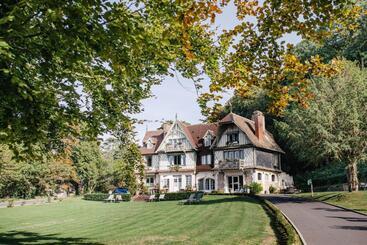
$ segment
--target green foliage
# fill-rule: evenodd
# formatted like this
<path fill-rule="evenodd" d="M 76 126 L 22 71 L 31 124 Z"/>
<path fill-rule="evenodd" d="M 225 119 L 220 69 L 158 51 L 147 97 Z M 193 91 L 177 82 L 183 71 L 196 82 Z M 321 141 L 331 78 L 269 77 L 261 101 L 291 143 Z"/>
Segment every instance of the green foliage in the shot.
<path fill-rule="evenodd" d="M 115 159 L 113 161 L 114 165 L 113 166 L 113 185 L 121 187 L 126 187 L 129 189 L 130 193 L 134 194 L 140 189 L 141 191 L 142 186 L 138 186 L 138 178 L 140 178 L 142 184 L 142 179 L 144 167 L 142 161 L 142 160 L 138 146 L 135 143 L 131 142 L 126 145 L 120 145 L 119 149 L 115 155 Z"/>
<path fill-rule="evenodd" d="M 332 191 L 333 189 L 338 190 L 343 190 L 343 184 L 347 182 L 346 171 L 345 164 L 340 162 L 335 162 L 315 169 L 311 171 L 307 171 L 294 177 L 295 184 L 299 190 L 300 189 L 304 191 L 310 191 L 310 186 L 306 184 L 308 179 L 312 179 L 314 190 L 323 191 L 328 191 L 326 190 Z M 358 164 L 358 177 L 361 182 L 367 182 L 367 164 L 362 162 Z"/>
<path fill-rule="evenodd" d="M 357 163 L 363 161 L 367 156 L 367 143 L 366 139 L 367 135 L 367 111 L 366 107 L 367 103 L 367 71 L 359 68 L 354 64 L 350 62 L 344 62 L 344 66 L 339 75 L 333 78 L 328 79 L 324 78 L 317 78 L 313 79 L 311 88 L 314 98 L 309 104 L 308 109 L 297 107 L 290 108 L 285 115 L 284 122 L 277 123 L 278 131 L 281 132 L 280 136 L 287 141 L 288 145 L 292 151 L 298 152 L 297 156 L 300 160 L 316 166 L 337 161 L 344 163 L 351 168 L 348 172 L 348 183 L 352 184 L 356 186 L 358 182 L 356 168 Z"/>
<path fill-rule="evenodd" d="M 103 201 L 108 198 L 109 194 L 105 193 L 87 193 L 89 194 L 85 194 L 83 197 L 84 200 L 99 201 Z M 121 197 L 123 201 L 130 201 L 131 199 L 131 194 L 121 194 Z"/>
<path fill-rule="evenodd" d="M 342 57 L 352 61 L 358 62 L 360 66 L 367 67 L 367 36 L 364 34 L 367 33 L 367 15 L 362 15 L 358 21 L 358 28 L 354 29 L 340 29 L 334 30 L 333 34 L 329 37 L 321 44 L 317 44 L 313 42 L 308 40 L 304 40 L 295 46 L 295 52 L 299 58 L 303 61 L 310 60 L 312 56 L 318 55 L 323 58 L 324 62 L 330 62 L 333 58 Z"/>
<path fill-rule="evenodd" d="M 262 190 L 263 192 L 263 187 L 260 183 L 254 182 L 252 182 L 252 183 L 248 185 L 248 186 L 250 190 L 250 194 L 254 195 L 259 194 Z"/>
<path fill-rule="evenodd" d="M 277 188 L 271 185 L 269 188 L 269 192 L 271 193 L 275 193 L 277 190 Z"/>
<path fill-rule="evenodd" d="M 98 186 L 100 184 L 99 181 L 105 178 L 108 173 L 107 162 L 103 158 L 100 148 L 96 141 L 82 141 L 74 147 L 72 156 L 73 164 L 75 168 L 78 175 L 79 179 L 83 184 L 83 192 L 93 192 Z"/>
<path fill-rule="evenodd" d="M 0 144 L 0 197 L 4 197 L 8 196 L 10 197 L 31 198 L 37 195 L 44 195 L 48 189 L 55 190 L 56 184 L 61 184 L 72 175 L 73 170 L 71 166 L 66 164 L 62 164 L 58 162 L 50 155 L 45 155 L 41 158 L 31 160 L 27 159 L 17 161 L 13 159 L 14 155 L 12 151 L 6 146 Z"/>
<path fill-rule="evenodd" d="M 165 200 L 183 200 L 189 198 L 190 195 L 196 192 L 173 192 L 171 193 L 166 193 L 165 196 Z"/>
<path fill-rule="evenodd" d="M 198 75 L 197 65 L 206 57 L 211 60 L 212 43 L 209 33 L 197 22 L 183 23 L 185 13 L 191 8 L 193 1 L 81 1 L 59 1 L 47 0 L 11 1 L 5 0 L 0 6 L 0 138 L 5 144 L 21 143 L 26 146 L 23 150 L 28 150 L 36 142 L 49 149 L 62 147 L 62 139 L 71 135 L 81 135 L 87 139 L 93 139 L 104 133 L 131 130 L 132 122 L 130 115 L 139 112 L 141 100 L 150 97 L 150 87 L 159 83 L 162 77 L 170 74 L 173 65 L 187 77 L 192 77 Z M 187 60 L 188 52 L 192 56 Z"/>

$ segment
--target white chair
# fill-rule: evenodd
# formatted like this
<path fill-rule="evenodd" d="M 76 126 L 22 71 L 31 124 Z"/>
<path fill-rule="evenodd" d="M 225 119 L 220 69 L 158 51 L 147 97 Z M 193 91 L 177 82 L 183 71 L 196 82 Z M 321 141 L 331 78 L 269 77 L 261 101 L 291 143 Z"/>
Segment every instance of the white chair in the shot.
<path fill-rule="evenodd" d="M 155 200 L 155 194 L 151 195 L 150 194 L 148 201 L 150 202 Z"/>
<path fill-rule="evenodd" d="M 110 194 L 108 198 L 104 200 L 107 202 L 114 202 L 115 200 L 115 198 L 113 194 Z"/>
<path fill-rule="evenodd" d="M 165 199 L 165 194 L 160 194 L 158 200 L 161 201 Z"/>
<path fill-rule="evenodd" d="M 120 195 L 116 195 L 116 197 L 115 201 L 120 202 L 118 201 L 122 201 L 122 196 Z"/>

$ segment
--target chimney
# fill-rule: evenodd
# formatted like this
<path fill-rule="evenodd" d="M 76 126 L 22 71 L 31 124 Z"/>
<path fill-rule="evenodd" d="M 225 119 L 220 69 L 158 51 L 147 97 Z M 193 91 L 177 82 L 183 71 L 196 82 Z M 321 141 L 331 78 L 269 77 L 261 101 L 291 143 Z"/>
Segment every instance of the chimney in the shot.
<path fill-rule="evenodd" d="M 259 141 L 263 141 L 265 136 L 265 118 L 262 112 L 260 111 L 254 111 L 252 117 L 252 119 L 255 123 L 255 134 Z"/>
<path fill-rule="evenodd" d="M 170 122 L 165 122 L 164 124 L 163 122 L 162 128 L 165 134 L 167 133 L 172 125 Z"/>

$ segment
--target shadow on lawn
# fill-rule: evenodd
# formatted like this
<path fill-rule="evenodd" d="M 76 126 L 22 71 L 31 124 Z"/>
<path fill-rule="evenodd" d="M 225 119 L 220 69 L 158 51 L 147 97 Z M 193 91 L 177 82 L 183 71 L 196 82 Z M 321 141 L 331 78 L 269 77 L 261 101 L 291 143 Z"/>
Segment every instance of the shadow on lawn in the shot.
<path fill-rule="evenodd" d="M 11 231 L 4 233 L 0 233 L 0 244 L 31 244 L 29 243 L 36 244 L 40 243 L 51 244 L 86 244 L 99 245 L 102 243 L 96 243 L 88 241 L 87 240 L 89 239 L 83 238 L 68 238 L 58 237 L 59 234 L 49 234 L 43 235 L 38 233 L 23 231 Z"/>

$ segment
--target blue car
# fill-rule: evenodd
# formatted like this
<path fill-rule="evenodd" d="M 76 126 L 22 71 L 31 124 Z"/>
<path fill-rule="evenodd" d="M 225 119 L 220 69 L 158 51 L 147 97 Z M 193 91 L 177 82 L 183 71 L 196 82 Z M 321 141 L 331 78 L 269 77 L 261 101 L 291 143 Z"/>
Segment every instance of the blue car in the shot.
<path fill-rule="evenodd" d="M 128 188 L 116 188 L 113 192 L 113 194 L 129 194 Z"/>

